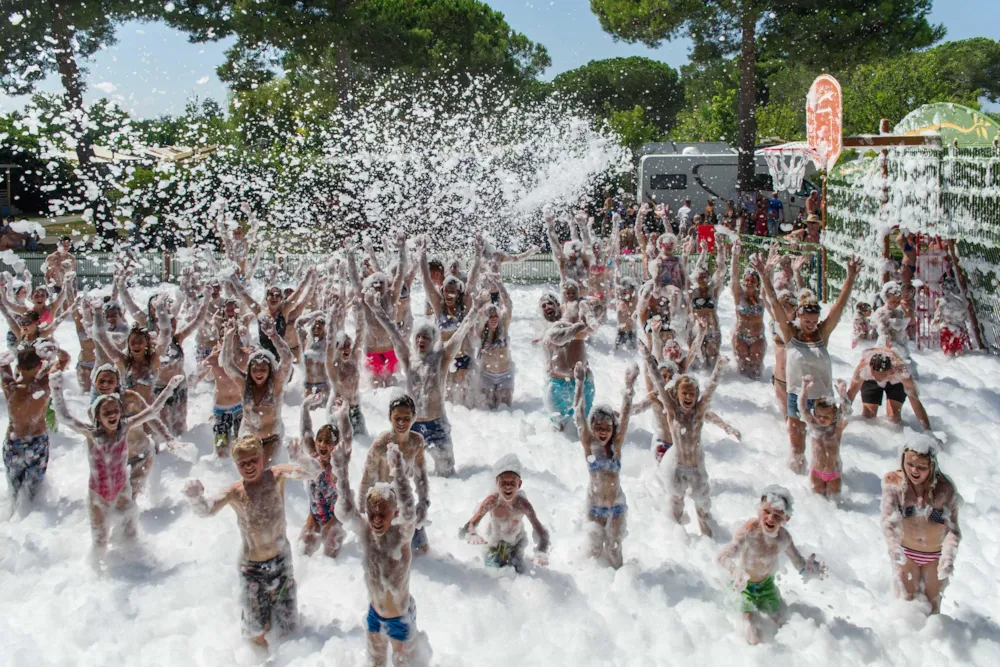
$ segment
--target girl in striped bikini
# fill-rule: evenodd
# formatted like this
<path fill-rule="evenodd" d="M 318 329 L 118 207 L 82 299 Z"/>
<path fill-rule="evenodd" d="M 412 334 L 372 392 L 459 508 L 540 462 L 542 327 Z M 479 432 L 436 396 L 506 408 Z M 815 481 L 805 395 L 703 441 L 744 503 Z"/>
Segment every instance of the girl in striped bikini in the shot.
<path fill-rule="evenodd" d="M 961 534 L 958 522 L 958 510 L 961 500 L 952 481 L 940 471 L 937 461 L 937 443 L 931 436 L 924 434 L 910 434 L 903 445 L 899 469 L 885 475 L 882 485 L 882 525 L 894 572 L 896 593 L 910 601 L 920 592 L 929 600 L 931 613 L 939 613 L 943 589 L 952 572 Z"/>

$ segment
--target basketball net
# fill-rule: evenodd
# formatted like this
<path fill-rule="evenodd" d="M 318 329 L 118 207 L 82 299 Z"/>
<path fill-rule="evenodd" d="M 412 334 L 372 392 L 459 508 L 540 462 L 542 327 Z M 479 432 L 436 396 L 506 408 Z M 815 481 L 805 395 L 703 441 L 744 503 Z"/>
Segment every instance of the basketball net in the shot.
<path fill-rule="evenodd" d="M 804 150 L 795 149 L 775 150 L 764 150 L 766 161 L 773 180 L 774 189 L 778 191 L 798 192 L 802 186 L 807 166 L 811 158 Z"/>

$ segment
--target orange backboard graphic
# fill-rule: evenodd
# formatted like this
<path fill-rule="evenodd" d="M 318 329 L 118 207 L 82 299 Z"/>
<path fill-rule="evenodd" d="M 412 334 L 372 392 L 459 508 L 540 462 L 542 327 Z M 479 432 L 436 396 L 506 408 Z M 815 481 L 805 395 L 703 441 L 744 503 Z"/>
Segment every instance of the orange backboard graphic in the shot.
<path fill-rule="evenodd" d="M 841 152 L 843 144 L 842 125 L 842 97 L 840 83 L 832 76 L 824 74 L 816 78 L 809 90 L 806 107 L 807 115 L 807 142 L 817 152 L 820 161 L 817 168 L 830 170 L 835 163 Z"/>

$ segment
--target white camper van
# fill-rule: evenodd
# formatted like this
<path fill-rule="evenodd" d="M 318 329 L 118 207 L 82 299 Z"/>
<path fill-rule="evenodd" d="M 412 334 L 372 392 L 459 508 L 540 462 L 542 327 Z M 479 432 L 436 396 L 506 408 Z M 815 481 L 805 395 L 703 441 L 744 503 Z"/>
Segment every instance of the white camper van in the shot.
<path fill-rule="evenodd" d="M 685 143 L 666 142 L 644 144 L 638 154 L 637 181 L 638 185 L 637 202 L 667 203 L 676 212 L 683 204 L 685 199 L 691 199 L 691 209 L 696 213 L 703 210 L 708 200 L 713 198 L 718 216 L 725 214 L 727 200 L 737 201 L 737 151 L 724 142 Z M 805 198 L 814 190 L 821 188 L 809 179 L 816 171 L 810 164 L 800 190 L 794 193 L 780 192 L 778 197 L 783 201 L 786 222 L 793 222 L 805 204 Z M 756 189 L 768 198 L 772 194 L 773 184 L 762 150 L 758 150 L 755 157 L 757 177 Z"/>

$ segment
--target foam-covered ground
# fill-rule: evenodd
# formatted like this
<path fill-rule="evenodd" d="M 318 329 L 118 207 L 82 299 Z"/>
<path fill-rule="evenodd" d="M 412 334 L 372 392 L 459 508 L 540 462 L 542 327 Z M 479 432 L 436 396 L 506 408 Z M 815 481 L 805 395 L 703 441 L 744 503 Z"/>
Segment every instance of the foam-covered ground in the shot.
<path fill-rule="evenodd" d="M 879 525 L 880 478 L 896 465 L 901 431 L 882 422 L 852 422 L 843 437 L 844 493 L 840 507 L 810 494 L 806 479 L 787 470 L 787 440 L 769 383 L 744 381 L 732 369 L 725 374 L 713 408 L 744 433 L 740 444 L 708 425 L 703 436 L 718 532 L 714 540 L 699 536 L 693 523 L 679 528 L 666 515 L 667 504 L 650 449 L 652 415 L 633 419 L 623 455 L 622 483 L 629 507 L 624 567 L 615 572 L 584 557 L 585 457 L 573 435 L 552 432 L 543 403 L 544 374 L 540 350 L 529 343 L 540 331 L 536 300 L 542 288 L 516 288 L 512 348 L 519 369 L 513 409 L 490 413 L 449 406 L 458 470 L 452 479 L 431 478 L 430 554 L 414 559 L 411 583 L 421 628 L 429 634 L 435 665 L 806 665 L 1000 665 L 1000 593 L 996 571 L 1000 509 L 997 414 L 1000 409 L 1000 360 L 977 354 L 949 362 L 939 354 L 918 354 L 921 393 L 935 428 L 948 439 L 940 462 L 966 500 L 961 517 L 963 539 L 941 615 L 927 618 L 919 607 L 892 599 L 889 563 Z M 239 477 L 230 460 L 215 460 L 211 450 L 211 388 L 205 383 L 190 393 L 189 434 L 201 456 L 193 465 L 165 453 L 158 456 L 150 490 L 140 499 L 141 533 L 138 548 L 110 551 L 107 567 L 98 572 L 89 565 L 90 536 L 86 506 L 88 463 L 82 439 L 63 430 L 54 435 L 46 489 L 33 505 L 0 522 L 0 588 L 2 597 L 0 665 L 249 665 L 261 659 L 240 639 L 237 564 L 240 540 L 234 514 L 227 509 L 211 519 L 198 518 L 180 492 L 187 478 L 200 477 L 211 495 Z M 756 492 L 770 482 L 788 485 L 798 502 L 789 529 L 801 550 L 819 554 L 829 566 L 828 579 L 806 583 L 784 561 L 777 581 L 790 609 L 790 620 L 760 647 L 746 646 L 725 592 L 728 584 L 713 559 L 737 523 L 754 514 Z M 338 560 L 295 555 L 302 631 L 274 648 L 269 665 L 365 665 L 363 617 L 368 605 L 357 544 L 351 536 Z M 522 576 L 484 568 L 481 549 L 459 539 L 456 533 L 491 487 L 490 465 L 505 452 L 517 452 L 525 466 L 524 489 L 552 534 L 551 565 Z M 627 356 L 613 354 L 614 325 L 607 323 L 595 337 L 589 351 L 600 400 L 619 404 Z M 309 508 L 303 483 L 289 483 L 287 494 L 288 538 L 294 542 Z M 860 353 L 850 350 L 846 321 L 834 335 L 832 350 L 836 375 L 847 379 Z M 387 429 L 388 390 L 364 393 L 362 404 L 371 432 Z M 300 372 L 285 400 L 284 417 L 290 435 L 298 432 Z M 371 439 L 356 440 L 351 469 L 355 485 Z M 733 306 L 727 292 L 720 306 L 727 353 Z M 71 324 L 63 324 L 57 337 L 74 355 L 78 347 Z M 85 398 L 71 395 L 70 410 L 85 414 Z M 905 422 L 916 425 L 907 407 Z"/>

